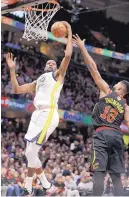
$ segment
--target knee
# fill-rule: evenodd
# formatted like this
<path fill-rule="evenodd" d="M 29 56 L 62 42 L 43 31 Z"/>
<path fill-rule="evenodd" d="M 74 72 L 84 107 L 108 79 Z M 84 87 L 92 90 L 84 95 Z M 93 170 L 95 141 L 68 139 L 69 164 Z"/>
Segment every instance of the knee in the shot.
<path fill-rule="evenodd" d="M 121 181 L 121 174 L 119 173 L 110 173 L 111 178 L 113 182 L 120 181 Z"/>
<path fill-rule="evenodd" d="M 13 191 L 14 190 L 14 186 L 8 186 L 8 191 Z"/>
<path fill-rule="evenodd" d="M 29 160 L 30 160 L 37 158 L 35 157 L 39 155 L 37 154 L 39 153 L 35 152 L 35 150 L 29 147 L 29 148 L 26 149 L 25 154 L 26 158 Z"/>
<path fill-rule="evenodd" d="M 16 183 L 14 186 L 15 189 L 19 189 L 19 187 Z"/>
<path fill-rule="evenodd" d="M 6 196 L 10 196 L 13 195 L 14 191 L 14 187 L 12 186 L 8 186 L 8 188 Z"/>
<path fill-rule="evenodd" d="M 97 185 L 101 185 L 104 181 L 105 172 L 95 172 L 93 176 L 93 182 Z"/>
<path fill-rule="evenodd" d="M 37 166 L 40 166 L 41 167 L 41 164 L 39 165 L 39 162 L 38 161 L 40 159 L 38 158 L 38 153 L 34 152 L 34 149 L 33 152 L 30 149 L 26 150 L 25 155 L 28 161 L 28 167 L 30 167 L 30 168 L 36 168 Z M 38 162 L 38 163 L 37 162 Z M 38 164 L 38 165 L 37 165 Z"/>

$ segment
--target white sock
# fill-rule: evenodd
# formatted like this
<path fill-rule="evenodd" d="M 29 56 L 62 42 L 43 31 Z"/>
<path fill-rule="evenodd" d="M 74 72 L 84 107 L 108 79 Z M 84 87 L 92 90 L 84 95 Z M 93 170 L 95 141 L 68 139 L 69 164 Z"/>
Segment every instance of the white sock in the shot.
<path fill-rule="evenodd" d="M 51 186 L 51 184 L 47 179 L 43 171 L 42 173 L 38 175 L 38 176 L 40 180 L 42 185 L 45 189 L 49 189 Z"/>
<path fill-rule="evenodd" d="M 32 187 L 33 177 L 26 177 L 25 184 L 25 188 L 30 192 L 32 192 Z"/>

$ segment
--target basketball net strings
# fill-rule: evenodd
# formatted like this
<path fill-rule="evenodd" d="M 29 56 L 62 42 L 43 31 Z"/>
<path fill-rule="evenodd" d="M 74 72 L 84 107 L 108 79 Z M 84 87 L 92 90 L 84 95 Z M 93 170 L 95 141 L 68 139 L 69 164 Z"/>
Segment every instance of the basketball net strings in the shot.
<path fill-rule="evenodd" d="M 48 36 L 47 34 L 47 30 L 49 23 L 49 22 L 51 19 L 55 14 L 58 10 L 59 9 L 55 3 L 52 8 L 51 4 L 47 3 L 47 5 L 42 4 L 42 9 L 40 11 L 34 10 L 29 9 L 25 11 L 25 31 L 23 37 L 24 38 L 29 39 L 27 40 L 36 39 L 36 40 L 41 39 L 46 40 Z M 38 5 L 37 5 L 33 8 L 38 9 Z M 47 12 L 45 11 L 46 9 L 47 11 Z"/>

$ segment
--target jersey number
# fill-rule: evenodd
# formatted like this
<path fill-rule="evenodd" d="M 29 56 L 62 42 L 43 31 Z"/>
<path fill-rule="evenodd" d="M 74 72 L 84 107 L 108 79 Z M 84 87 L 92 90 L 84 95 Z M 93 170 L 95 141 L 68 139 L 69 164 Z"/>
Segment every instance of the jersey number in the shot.
<path fill-rule="evenodd" d="M 118 111 L 114 109 L 110 106 L 106 106 L 104 110 L 104 113 L 99 116 L 103 119 L 105 119 L 109 122 L 112 123 L 115 119 L 118 114 Z"/>

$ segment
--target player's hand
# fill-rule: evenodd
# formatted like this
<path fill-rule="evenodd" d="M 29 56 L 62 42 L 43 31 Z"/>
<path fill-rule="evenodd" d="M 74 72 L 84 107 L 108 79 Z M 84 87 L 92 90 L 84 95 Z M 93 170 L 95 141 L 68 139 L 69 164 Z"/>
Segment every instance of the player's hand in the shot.
<path fill-rule="evenodd" d="M 81 40 L 79 36 L 78 35 L 78 34 L 74 35 L 73 36 L 73 43 L 76 44 L 80 49 L 83 45 L 84 47 L 85 39 Z"/>
<path fill-rule="evenodd" d="M 10 69 L 15 68 L 16 64 L 16 58 L 13 58 L 13 54 L 12 53 L 8 53 L 6 57 L 6 61 L 8 65 L 8 66 Z"/>
<path fill-rule="evenodd" d="M 68 33 L 72 31 L 71 29 L 71 25 L 67 22 L 66 21 L 62 21 L 63 24 L 67 27 Z"/>

